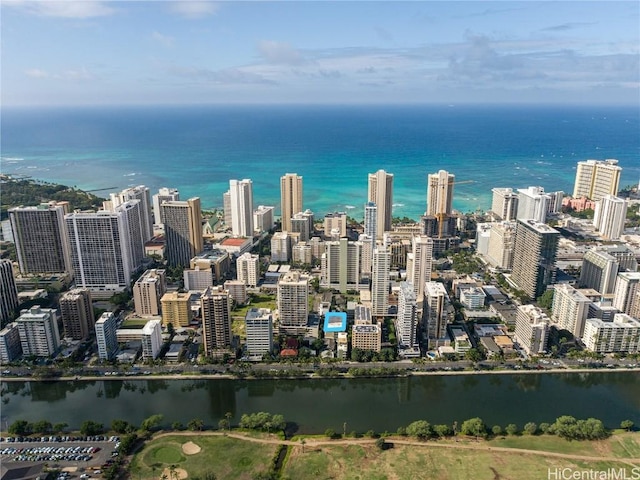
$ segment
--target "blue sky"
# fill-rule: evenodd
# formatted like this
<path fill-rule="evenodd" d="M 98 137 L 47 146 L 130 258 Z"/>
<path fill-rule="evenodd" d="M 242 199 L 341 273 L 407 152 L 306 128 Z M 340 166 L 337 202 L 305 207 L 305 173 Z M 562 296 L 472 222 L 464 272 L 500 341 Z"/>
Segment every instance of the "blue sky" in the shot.
<path fill-rule="evenodd" d="M 214 2 L 36 1 L 2 0 L 1 100 L 3 105 L 195 104 L 210 103 L 552 103 L 640 104 L 640 1 L 625 1 L 429 2 L 364 1 Z"/>

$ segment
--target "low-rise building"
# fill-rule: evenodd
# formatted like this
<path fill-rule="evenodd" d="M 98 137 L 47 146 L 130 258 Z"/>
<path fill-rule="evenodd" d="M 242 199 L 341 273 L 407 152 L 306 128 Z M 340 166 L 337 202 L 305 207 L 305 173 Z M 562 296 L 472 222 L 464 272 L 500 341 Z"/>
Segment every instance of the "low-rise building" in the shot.
<path fill-rule="evenodd" d="M 357 348 L 363 350 L 372 350 L 378 352 L 381 350 L 381 329 L 379 324 L 357 324 L 352 326 L 352 349 Z"/>
<path fill-rule="evenodd" d="M 460 289 L 460 301 L 466 308 L 471 309 L 476 309 L 483 308 L 486 297 L 486 295 L 482 289 L 478 287 L 464 287 Z"/>
<path fill-rule="evenodd" d="M 192 319 L 192 311 L 190 305 L 190 294 L 183 292 L 166 292 L 161 299 L 162 309 L 162 324 L 165 326 L 172 324 L 174 328 L 183 327 L 189 327 Z"/>
<path fill-rule="evenodd" d="M 599 319 L 588 318 L 585 323 L 583 342 L 588 350 L 598 353 L 635 353 L 640 352 L 640 321 L 626 314 L 619 313 L 614 316 L 613 322 L 606 322 Z"/>

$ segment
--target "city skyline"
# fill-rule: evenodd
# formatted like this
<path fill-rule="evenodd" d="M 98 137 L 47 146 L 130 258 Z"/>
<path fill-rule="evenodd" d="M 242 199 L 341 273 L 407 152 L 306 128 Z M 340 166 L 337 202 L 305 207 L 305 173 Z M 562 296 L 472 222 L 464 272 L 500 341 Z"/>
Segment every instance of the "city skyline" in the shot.
<path fill-rule="evenodd" d="M 637 2 L 194 2 L 105 2 L 95 1 L 45 2 L 16 0 L 3 2 L 2 99 L 3 106 L 31 105 L 266 103 L 358 103 L 544 103 L 637 104 L 639 91 L 640 7 Z"/>

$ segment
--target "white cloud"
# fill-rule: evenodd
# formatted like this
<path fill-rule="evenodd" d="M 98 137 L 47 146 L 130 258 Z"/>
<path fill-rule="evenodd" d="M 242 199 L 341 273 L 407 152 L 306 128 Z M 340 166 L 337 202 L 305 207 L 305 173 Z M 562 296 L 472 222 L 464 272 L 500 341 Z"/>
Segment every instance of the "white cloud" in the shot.
<path fill-rule="evenodd" d="M 50 73 L 44 70 L 36 68 L 29 69 L 24 72 L 28 77 L 41 79 L 48 78 L 56 80 L 86 81 L 97 79 L 95 75 L 85 67 L 81 67 L 76 69 L 71 69 L 59 72 Z"/>
<path fill-rule="evenodd" d="M 29 69 L 24 72 L 27 76 L 34 78 L 45 78 L 49 77 L 49 74 L 45 71 L 39 69 L 33 68 L 35 69 Z"/>
<path fill-rule="evenodd" d="M 117 11 L 105 2 L 101 1 L 84 0 L 80 1 L 44 1 L 22 0 L 4 0 L 2 6 L 17 8 L 29 14 L 40 16 L 50 17 L 71 18 L 80 19 L 112 15 Z"/>
<path fill-rule="evenodd" d="M 187 0 L 183 1 L 178 1 L 170 3 L 170 11 L 188 19 L 196 19 L 214 15 L 219 10 L 220 6 L 218 2 L 198 1 L 190 1 Z"/>
<path fill-rule="evenodd" d="M 81 67 L 80 69 L 67 70 L 60 75 L 59 77 L 67 80 L 80 81 L 86 81 L 95 79 L 95 76 L 89 71 L 85 67 Z"/>
<path fill-rule="evenodd" d="M 257 46 L 259 54 L 269 63 L 275 64 L 298 65 L 305 63 L 305 60 L 302 54 L 296 49 L 288 43 L 269 40 L 261 40 Z"/>
<path fill-rule="evenodd" d="M 179 77 L 187 78 L 191 80 L 206 84 L 223 85 L 261 84 L 266 85 L 275 83 L 261 75 L 241 68 L 231 68 L 219 70 L 213 70 L 205 68 L 183 67 L 173 66 L 168 68 L 168 72 Z"/>
<path fill-rule="evenodd" d="M 152 34 L 152 39 L 157 42 L 166 47 L 172 47 L 174 44 L 174 38 L 170 36 L 164 35 L 156 31 L 155 30 Z"/>

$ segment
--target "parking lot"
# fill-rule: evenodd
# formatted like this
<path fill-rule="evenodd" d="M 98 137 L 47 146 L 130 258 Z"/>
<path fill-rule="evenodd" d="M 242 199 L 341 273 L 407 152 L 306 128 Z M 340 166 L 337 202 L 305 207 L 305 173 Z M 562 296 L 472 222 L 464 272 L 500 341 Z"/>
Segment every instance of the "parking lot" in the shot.
<path fill-rule="evenodd" d="M 67 436 L 49 436 L 45 437 L 14 437 L 0 438 L 0 458 L 2 462 L 44 462 L 51 468 L 59 468 L 69 473 L 66 478 L 85 478 L 100 477 L 101 469 L 111 464 L 118 455 L 119 437 L 111 436 L 72 437 Z M 86 472 L 84 477 L 80 477 L 73 472 Z"/>

